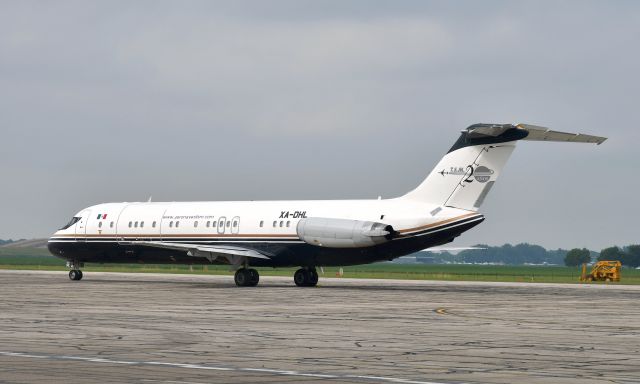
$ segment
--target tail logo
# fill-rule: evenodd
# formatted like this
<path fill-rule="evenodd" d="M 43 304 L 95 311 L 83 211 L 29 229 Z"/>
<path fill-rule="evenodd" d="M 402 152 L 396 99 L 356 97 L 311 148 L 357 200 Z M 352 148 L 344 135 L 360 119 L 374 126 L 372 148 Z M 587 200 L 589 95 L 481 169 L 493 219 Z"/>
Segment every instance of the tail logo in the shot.
<path fill-rule="evenodd" d="M 485 183 L 490 180 L 491 175 L 495 172 L 494 171 L 484 166 L 478 166 L 473 174 L 475 180 L 481 183 Z"/>
<path fill-rule="evenodd" d="M 443 177 L 446 175 L 463 176 L 467 176 L 464 181 L 470 183 L 474 181 L 474 179 L 480 183 L 485 183 L 489 181 L 492 174 L 494 174 L 494 171 L 484 166 L 478 166 L 474 169 L 473 165 L 469 165 L 465 167 L 451 167 L 448 171 L 444 169 L 439 172 Z"/>

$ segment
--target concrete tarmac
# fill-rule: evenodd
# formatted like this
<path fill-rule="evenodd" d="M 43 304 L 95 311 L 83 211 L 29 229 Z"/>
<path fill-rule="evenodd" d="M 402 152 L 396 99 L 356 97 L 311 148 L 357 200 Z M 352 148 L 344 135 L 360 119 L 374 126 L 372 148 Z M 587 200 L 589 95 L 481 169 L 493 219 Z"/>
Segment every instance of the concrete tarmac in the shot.
<path fill-rule="evenodd" d="M 64 272 L 0 271 L 0 383 L 94 383 L 115 382 L 138 383 L 295 383 L 300 382 L 359 383 L 640 383 L 640 286 L 401 281 L 393 280 L 321 279 L 317 288 L 297 288 L 291 278 L 263 277 L 257 288 L 237 288 L 231 277 L 187 275 L 105 273 L 86 272 L 82 282 L 70 282 Z"/>

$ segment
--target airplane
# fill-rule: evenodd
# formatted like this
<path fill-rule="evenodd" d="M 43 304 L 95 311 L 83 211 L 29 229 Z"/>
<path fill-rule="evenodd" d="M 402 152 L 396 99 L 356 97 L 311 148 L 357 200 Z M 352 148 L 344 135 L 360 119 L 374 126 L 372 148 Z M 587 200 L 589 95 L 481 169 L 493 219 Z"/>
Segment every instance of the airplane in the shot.
<path fill-rule="evenodd" d="M 489 124 L 479 123 L 462 130 L 458 139 L 423 182 L 405 195 L 389 199 L 300 201 L 144 202 L 99 204 L 81 210 L 48 240 L 48 249 L 53 255 L 67 260 L 70 281 L 82 280 L 84 263 L 216 264 L 226 264 L 235 271 L 234 282 L 241 287 L 257 286 L 260 274 L 253 267 L 300 267 L 294 274 L 295 285 L 302 287 L 317 286 L 318 280 L 317 267 L 357 265 L 391 260 L 426 249 L 451 243 L 455 238 L 484 221 L 484 216 L 478 212 L 514 149 L 517 141 L 552 141 L 602 144 L 607 138 L 595 136 L 554 131 L 544 127 L 525 124 Z"/>

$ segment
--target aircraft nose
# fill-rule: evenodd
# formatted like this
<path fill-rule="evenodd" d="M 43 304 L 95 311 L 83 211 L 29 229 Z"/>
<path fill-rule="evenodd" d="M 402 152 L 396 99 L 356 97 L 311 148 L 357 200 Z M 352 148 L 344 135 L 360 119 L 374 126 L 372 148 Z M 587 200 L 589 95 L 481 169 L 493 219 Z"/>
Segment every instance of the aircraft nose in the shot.
<path fill-rule="evenodd" d="M 57 256 L 62 256 L 64 252 L 62 248 L 60 243 L 56 241 L 56 236 L 58 232 L 57 232 L 50 236 L 47 242 L 47 248 L 52 255 Z"/>

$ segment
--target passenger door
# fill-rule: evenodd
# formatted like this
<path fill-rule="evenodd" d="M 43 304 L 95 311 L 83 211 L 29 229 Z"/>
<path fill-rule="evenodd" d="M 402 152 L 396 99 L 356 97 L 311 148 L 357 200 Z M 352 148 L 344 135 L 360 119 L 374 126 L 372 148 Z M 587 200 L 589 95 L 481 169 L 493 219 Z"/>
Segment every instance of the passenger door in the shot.
<path fill-rule="evenodd" d="M 237 216 L 232 219 L 232 223 L 231 232 L 233 234 L 237 234 L 239 233 L 239 229 L 240 217 Z"/>
<path fill-rule="evenodd" d="M 218 221 L 217 232 L 220 234 L 224 234 L 225 232 L 226 218 L 227 217 L 223 216 L 218 219 Z"/>
<path fill-rule="evenodd" d="M 76 223 L 75 228 L 76 241 L 86 241 L 86 234 L 87 224 L 90 217 L 91 212 L 90 210 L 86 210 L 80 213 L 80 220 Z"/>

